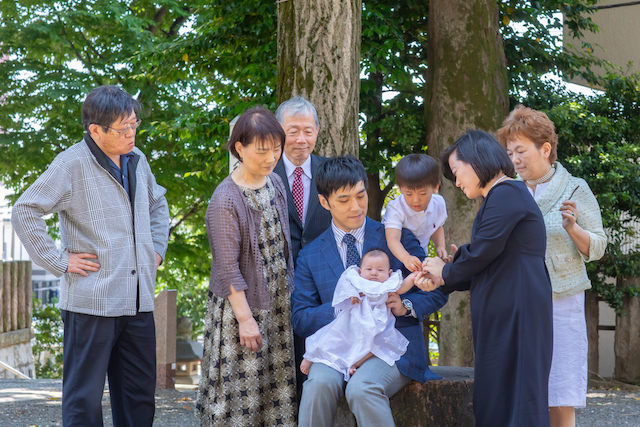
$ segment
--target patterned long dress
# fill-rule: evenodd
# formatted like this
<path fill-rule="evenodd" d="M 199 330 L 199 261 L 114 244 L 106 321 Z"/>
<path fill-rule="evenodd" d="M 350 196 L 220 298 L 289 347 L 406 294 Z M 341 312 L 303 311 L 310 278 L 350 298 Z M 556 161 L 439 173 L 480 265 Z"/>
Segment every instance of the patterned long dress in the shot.
<path fill-rule="evenodd" d="M 276 190 L 268 177 L 266 186 L 255 190 L 240 186 L 250 206 L 263 212 L 262 220 L 258 238 L 264 273 L 269 289 L 269 310 L 251 308 L 261 332 L 263 343 L 262 350 L 256 353 L 248 350 L 240 345 L 238 323 L 228 299 L 221 298 L 210 292 L 205 323 L 204 354 L 196 408 L 203 426 L 296 426 L 295 372 L 289 289 L 286 276 L 285 240 L 275 204 Z"/>

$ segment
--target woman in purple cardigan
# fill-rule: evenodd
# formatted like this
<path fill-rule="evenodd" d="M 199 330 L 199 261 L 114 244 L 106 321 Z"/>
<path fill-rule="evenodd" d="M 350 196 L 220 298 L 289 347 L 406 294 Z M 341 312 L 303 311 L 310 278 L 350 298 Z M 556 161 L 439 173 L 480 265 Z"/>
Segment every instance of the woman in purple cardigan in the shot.
<path fill-rule="evenodd" d="M 271 173 L 280 157 L 286 136 L 272 112 L 260 107 L 246 111 L 237 121 L 227 145 L 230 153 L 240 160 L 240 166 L 218 185 L 210 201 L 205 218 L 212 258 L 209 297 L 205 322 L 204 353 L 197 405 L 202 426 L 260 425 L 269 426 L 296 426 L 295 369 L 290 303 L 293 280 L 293 270 L 285 188 L 279 177 Z"/>

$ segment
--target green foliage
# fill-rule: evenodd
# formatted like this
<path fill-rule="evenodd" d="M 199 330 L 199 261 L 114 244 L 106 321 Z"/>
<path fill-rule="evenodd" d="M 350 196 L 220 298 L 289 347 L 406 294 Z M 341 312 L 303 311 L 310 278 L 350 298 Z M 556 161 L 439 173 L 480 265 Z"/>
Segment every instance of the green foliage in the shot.
<path fill-rule="evenodd" d="M 360 156 L 367 168 L 370 182 L 369 193 L 370 197 L 369 216 L 377 217 L 394 182 L 393 161 L 410 152 L 424 152 L 426 137 L 424 122 L 424 94 L 427 64 L 428 20 L 428 6 L 416 0 L 363 0 L 362 33 L 361 49 L 363 77 L 361 81 L 360 105 L 362 132 Z M 563 25 L 558 12 L 564 13 L 564 22 L 571 33 L 577 35 L 596 30 L 589 16 L 592 11 L 590 7 L 597 0 L 557 0 L 535 1 L 501 0 L 499 4 L 501 26 L 511 93 L 514 98 L 537 82 L 540 75 L 549 72 L 581 75 L 593 81 L 587 67 L 600 62 L 590 54 L 590 45 L 581 46 L 574 52 L 564 51 L 561 40 Z"/>
<path fill-rule="evenodd" d="M 634 243 L 639 237 L 636 230 L 640 217 L 640 186 L 637 179 L 640 173 L 640 75 L 627 76 L 611 73 L 601 79 L 605 93 L 591 97 L 570 96 L 554 85 L 541 83 L 522 100 L 524 104 L 544 111 L 555 124 L 559 139 L 558 148 L 559 161 L 565 165 L 570 173 L 586 180 L 600 204 L 604 226 L 610 239 L 604 256 L 600 261 L 587 264 L 588 272 L 595 291 L 603 297 L 607 303 L 619 312 L 622 306 L 622 297 L 640 295 L 638 287 L 621 287 L 614 283 L 605 283 L 605 277 L 612 277 L 618 280 L 640 276 L 640 246 Z"/>
<path fill-rule="evenodd" d="M 410 152 L 421 151 L 425 135 L 422 100 L 422 88 L 426 66 L 427 7 L 421 2 L 410 0 L 364 0 L 362 23 L 362 37 L 361 48 L 363 76 L 361 80 L 360 105 L 362 132 L 362 141 L 360 149 L 360 158 L 366 166 L 371 181 L 369 191 L 371 199 L 377 201 L 375 206 L 370 206 L 369 215 L 376 218 L 379 214 L 386 196 L 394 184 L 393 159 Z"/>
<path fill-rule="evenodd" d="M 233 112 L 213 105 L 206 78 L 186 72 L 157 73 L 159 66 L 150 60 L 157 52 L 157 47 L 178 39 L 180 30 L 192 15 L 193 2 L 168 0 L 154 1 L 136 1 L 81 0 L 75 1 L 1 2 L 0 7 L 0 58 L 0 93 L 4 95 L 0 107 L 0 145 L 3 155 L 0 159 L 0 179 L 18 195 L 37 178 L 58 153 L 80 140 L 84 133 L 80 121 L 81 103 L 88 92 L 97 85 L 118 84 L 143 103 L 142 124 L 135 143 L 147 156 L 159 183 L 166 188 L 172 219 L 168 256 L 159 272 L 159 288 L 168 287 L 179 289 L 179 301 L 183 290 L 208 281 L 209 254 L 203 219 L 208 200 L 218 182 L 226 175 L 227 157 L 223 148 Z M 186 63 L 181 56 L 170 68 Z"/>
<path fill-rule="evenodd" d="M 144 104 L 143 121 L 135 143 L 146 153 L 159 183 L 166 188 L 172 219 L 168 256 L 159 270 L 158 288 L 177 289 L 180 315 L 191 314 L 195 332 L 202 327 L 210 260 L 203 217 L 210 195 L 229 170 L 225 148 L 229 121 L 249 107 L 260 104 L 274 110 L 277 61 L 277 3 L 254 0 L 123 0 L 43 0 L 0 3 L 0 93 L 4 95 L 0 107 L 0 146 L 4 155 L 0 159 L 0 179 L 18 195 L 37 178 L 57 154 L 81 139 L 80 110 L 82 100 L 93 87 L 102 84 L 117 84 L 136 96 Z M 360 156 L 369 169 L 371 196 L 377 203 L 369 213 L 376 217 L 393 184 L 393 160 L 408 152 L 424 151 L 423 88 L 425 82 L 428 6 L 416 0 L 364 0 L 362 26 L 362 77 L 360 102 L 362 137 Z M 586 14 L 595 0 L 511 1 L 499 1 L 505 48 L 513 93 L 528 87 L 534 76 L 547 71 L 571 72 L 593 60 L 586 53 L 583 58 L 563 51 L 555 31 L 562 27 L 552 14 L 562 8 L 570 29 L 577 33 L 594 28 Z M 506 24 L 516 21 L 528 27 L 521 35 Z"/>
<path fill-rule="evenodd" d="M 62 378 L 63 356 L 63 336 L 62 332 L 63 324 L 60 314 L 60 310 L 52 305 L 42 305 L 40 300 L 34 299 L 34 307 L 32 324 L 35 334 L 35 344 L 32 348 L 35 361 L 36 378 L 43 378 L 47 379 L 58 378 Z M 44 362 L 40 359 L 44 358 Z"/>
<path fill-rule="evenodd" d="M 440 328 L 439 328 L 441 316 L 440 310 L 433 313 L 429 316 L 429 320 L 424 322 L 424 327 L 428 329 L 428 334 L 425 333 L 427 343 L 429 365 L 438 366 L 440 340 L 439 335 Z"/>

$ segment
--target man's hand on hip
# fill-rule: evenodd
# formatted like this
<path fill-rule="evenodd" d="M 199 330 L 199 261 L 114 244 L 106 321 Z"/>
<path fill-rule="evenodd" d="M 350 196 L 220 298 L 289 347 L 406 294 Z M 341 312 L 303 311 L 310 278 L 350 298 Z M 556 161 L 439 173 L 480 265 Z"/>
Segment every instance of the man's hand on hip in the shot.
<path fill-rule="evenodd" d="M 76 273 L 87 277 L 88 275 L 87 271 L 97 271 L 101 265 L 88 259 L 95 259 L 98 257 L 94 254 L 82 253 L 69 253 L 69 258 L 67 270 L 67 273 Z"/>
<path fill-rule="evenodd" d="M 158 269 L 162 262 L 162 258 L 156 251 L 155 255 L 156 261 L 156 269 Z"/>

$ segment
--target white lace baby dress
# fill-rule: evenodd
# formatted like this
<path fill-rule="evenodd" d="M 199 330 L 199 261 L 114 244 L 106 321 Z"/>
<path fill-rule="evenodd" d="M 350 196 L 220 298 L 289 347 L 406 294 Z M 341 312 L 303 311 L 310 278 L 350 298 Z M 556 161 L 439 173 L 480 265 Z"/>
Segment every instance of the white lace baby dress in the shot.
<path fill-rule="evenodd" d="M 345 382 L 350 378 L 349 369 L 370 352 L 391 366 L 405 353 L 409 342 L 395 327 L 395 317 L 386 306 L 388 293 L 397 291 L 401 286 L 403 279 L 400 271 L 394 272 L 386 282 L 371 281 L 360 277 L 357 266 L 351 266 L 341 276 L 335 288 L 332 306 L 341 310 L 334 320 L 306 339 L 306 350 L 304 358 L 315 363 L 322 363 L 344 374 Z M 361 304 L 352 304 L 350 297 L 357 297 L 361 299 Z M 365 294 L 361 298 L 360 293 Z"/>

